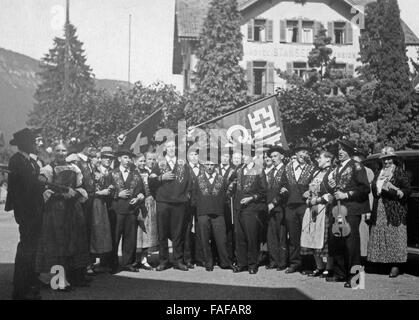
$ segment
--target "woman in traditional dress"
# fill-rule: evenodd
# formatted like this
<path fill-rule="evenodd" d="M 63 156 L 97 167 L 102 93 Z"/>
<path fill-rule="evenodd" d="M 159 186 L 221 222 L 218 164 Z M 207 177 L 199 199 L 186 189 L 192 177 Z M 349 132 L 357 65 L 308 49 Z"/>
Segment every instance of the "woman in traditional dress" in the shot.
<path fill-rule="evenodd" d="M 108 212 L 108 209 L 110 205 L 113 188 L 111 174 L 111 164 L 114 157 L 112 148 L 108 147 L 102 147 L 100 154 L 100 165 L 97 166 L 95 172 L 95 195 L 93 200 L 91 232 L 90 251 L 92 255 L 100 259 L 100 265 L 95 265 L 94 270 L 97 272 L 110 272 L 111 268 L 104 266 L 104 260 L 108 259 L 112 251 L 112 235 Z"/>
<path fill-rule="evenodd" d="M 372 186 L 372 190 L 374 197 L 373 211 L 371 218 L 371 232 L 368 247 L 368 261 L 376 263 L 381 263 L 392 267 L 389 277 L 397 277 L 399 273 L 399 266 L 407 261 L 407 232 L 406 228 L 407 212 L 407 201 L 411 192 L 410 184 L 408 176 L 401 166 L 395 164 L 397 157 L 393 147 L 384 147 L 381 152 L 380 158 L 382 161 L 383 166 L 374 179 Z"/>
<path fill-rule="evenodd" d="M 145 155 L 141 154 L 137 157 L 136 162 L 137 169 L 138 169 L 143 180 L 146 192 L 145 206 L 147 209 L 147 213 L 140 212 L 139 217 L 139 225 L 137 237 L 137 251 L 139 254 L 136 265 L 138 267 L 147 270 L 152 270 L 152 268 L 148 261 L 148 258 L 153 250 L 158 246 L 156 209 L 156 203 L 149 185 L 148 181 L 151 174 L 151 171 L 156 162 L 156 157 L 154 153 L 150 152 Z"/>
<path fill-rule="evenodd" d="M 304 256 L 313 255 L 316 265 L 316 269 L 306 275 L 313 277 L 326 277 L 331 268 L 329 264 L 324 261 L 329 262 L 328 256 L 329 212 L 328 208 L 329 196 L 321 197 L 325 190 L 325 186 L 323 186 L 323 181 L 326 174 L 330 171 L 334 156 L 329 151 L 322 151 L 317 160 L 319 169 L 314 172 L 308 191 L 303 195 L 307 200 L 308 207 L 303 219 L 301 241 L 301 249 L 300 254 Z"/>
<path fill-rule="evenodd" d="M 86 268 L 89 263 L 89 255 L 85 217 L 82 210 L 81 203 L 87 200 L 87 192 L 81 188 L 82 182 L 82 174 L 80 170 L 76 165 L 67 163 L 65 159 L 67 155 L 67 146 L 61 142 L 54 147 L 54 161 L 41 169 L 41 174 L 44 175 L 47 183 L 47 189 L 44 193 L 45 207 L 41 238 L 37 255 L 36 268 L 38 272 L 50 273 L 53 266 L 55 271 L 58 265 L 63 267 L 65 272 L 65 281 L 60 283 L 58 289 L 60 291 L 66 291 L 70 289 L 70 285 L 75 286 L 87 286 L 88 282 L 85 276 L 85 272 Z"/>

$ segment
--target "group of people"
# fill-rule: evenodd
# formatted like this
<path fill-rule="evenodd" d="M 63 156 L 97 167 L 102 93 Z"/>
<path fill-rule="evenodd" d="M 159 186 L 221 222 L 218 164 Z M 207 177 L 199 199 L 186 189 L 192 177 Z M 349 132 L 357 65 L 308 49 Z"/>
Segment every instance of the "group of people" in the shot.
<path fill-rule="evenodd" d="M 79 286 L 88 286 L 92 275 L 101 272 L 152 270 L 161 271 L 171 268 L 184 271 L 200 266 L 211 272 L 217 266 L 237 272 L 257 273 L 265 251 L 267 269 L 303 274 L 314 277 L 325 277 L 326 281 L 343 282 L 345 287 L 351 287 L 351 267 L 364 264 L 360 256 L 366 256 L 369 262 L 391 264 L 391 278 L 399 274 L 398 265 L 407 261 L 406 202 L 410 192 L 409 178 L 398 164 L 394 149 L 387 147 L 381 151 L 382 169 L 375 173 L 361 164 L 363 154 L 347 139 L 339 140 L 335 149 L 323 150 L 315 155 L 309 146 L 302 144 L 290 151 L 278 146 L 271 146 L 263 153 L 263 170 L 258 170 L 256 157 L 239 153 L 223 153 L 219 164 L 199 157 L 199 150 L 189 148 L 186 161 L 177 157 L 176 140 L 166 140 L 162 156 L 152 151 L 137 155 L 120 146 L 117 150 L 104 146 L 100 150 L 87 146 L 69 145 L 60 140 L 53 147 L 53 160 L 46 165 L 37 157 L 36 132 L 27 128 L 14 134 L 11 144 L 17 146 L 18 152 L 10 158 L 6 210 L 13 210 L 21 235 L 16 255 L 13 299 L 39 299 L 40 273 L 49 273 L 54 266 L 63 266 L 66 279 L 57 291 L 67 291 Z M 153 269 L 149 257 L 153 251 L 158 251 L 159 264 Z M 360 226 L 369 222 L 366 239 Z M 169 239 L 172 244 L 172 259 L 169 258 Z"/>

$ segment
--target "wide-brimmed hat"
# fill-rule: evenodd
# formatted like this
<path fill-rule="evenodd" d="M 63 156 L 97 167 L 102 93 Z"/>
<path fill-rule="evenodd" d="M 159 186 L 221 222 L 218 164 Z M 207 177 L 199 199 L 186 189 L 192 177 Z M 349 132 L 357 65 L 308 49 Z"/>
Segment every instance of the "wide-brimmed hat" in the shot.
<path fill-rule="evenodd" d="M 10 145 L 17 146 L 24 144 L 36 143 L 35 142 L 35 135 L 32 130 L 28 128 L 25 128 L 13 134 L 13 138 L 10 142 Z"/>
<path fill-rule="evenodd" d="M 100 156 L 103 157 L 114 158 L 115 156 L 115 155 L 112 148 L 110 147 L 108 147 L 104 146 L 106 147 L 102 147 L 100 151 Z"/>
<path fill-rule="evenodd" d="M 393 147 L 384 147 L 381 151 L 379 158 L 380 159 L 392 158 L 396 158 L 397 156 L 397 155 Z"/>
<path fill-rule="evenodd" d="M 68 150 L 68 154 L 76 153 L 80 153 L 89 145 L 92 138 L 93 137 L 85 137 L 87 138 L 79 139 L 74 138 L 70 139 Z"/>
<path fill-rule="evenodd" d="M 309 152 L 312 152 L 312 148 L 306 143 L 300 143 L 296 145 L 293 149 L 294 153 L 296 153 L 301 150 L 305 150 Z"/>
<path fill-rule="evenodd" d="M 364 149 L 357 147 L 356 147 L 353 153 L 354 156 L 361 156 L 365 158 L 368 156 L 367 150 L 366 152 Z"/>
<path fill-rule="evenodd" d="M 115 154 L 116 157 L 120 157 L 126 155 L 132 158 L 134 158 L 137 156 L 129 149 L 125 148 L 121 148 L 117 150 Z"/>
<path fill-rule="evenodd" d="M 269 157 L 271 157 L 271 154 L 274 152 L 278 152 L 283 155 L 286 155 L 286 150 L 282 147 L 278 145 L 273 145 L 275 146 L 271 146 L 267 151 L 268 158 Z"/>

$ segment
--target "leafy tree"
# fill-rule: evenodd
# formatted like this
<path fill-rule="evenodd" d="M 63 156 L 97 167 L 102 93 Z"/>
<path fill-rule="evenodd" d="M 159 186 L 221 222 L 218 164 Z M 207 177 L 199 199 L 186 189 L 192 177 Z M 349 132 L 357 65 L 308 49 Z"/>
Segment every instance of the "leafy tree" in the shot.
<path fill-rule="evenodd" d="M 81 119 L 82 115 L 86 111 L 81 109 L 83 97 L 86 93 L 94 89 L 94 76 L 90 67 L 87 65 L 82 42 L 78 40 L 76 33 L 76 28 L 71 24 L 66 24 L 66 28 L 68 28 L 69 40 L 68 60 L 69 68 L 68 78 L 69 82 L 67 94 L 65 94 L 64 79 L 66 42 L 64 38 L 55 37 L 53 48 L 41 59 L 39 76 L 41 80 L 36 91 L 35 96 L 36 102 L 34 106 L 34 110 L 30 113 L 28 123 L 30 125 L 43 127 L 46 136 L 55 139 L 63 138 L 71 134 L 80 129 Z"/>
<path fill-rule="evenodd" d="M 322 26 L 317 35 L 315 34 L 314 47 L 309 54 L 308 59 L 308 65 L 313 68 L 313 67 L 318 69 L 315 75 L 317 80 L 319 76 L 321 81 L 322 80 L 330 76 L 330 72 L 332 68 L 336 62 L 336 58 L 331 57 L 333 50 L 327 46 L 331 44 L 331 37 L 326 35 L 327 30 Z"/>
<path fill-rule="evenodd" d="M 379 0 L 375 5 L 371 5 L 367 11 L 366 28 L 361 39 L 361 60 L 366 66 L 361 72 L 370 74 L 377 82 L 373 94 L 373 100 L 377 106 L 376 112 L 378 141 L 382 144 L 390 144 L 398 148 L 406 147 L 414 138 L 415 134 L 411 99 L 413 90 L 409 77 L 409 70 L 404 33 L 401 25 L 400 12 L 397 0 Z"/>
<path fill-rule="evenodd" d="M 243 54 L 242 41 L 242 35 L 240 29 L 240 14 L 237 8 L 237 0 L 213 0 L 210 4 L 209 11 L 204 23 L 203 30 L 200 36 L 200 43 L 197 54 L 198 59 L 197 68 L 193 81 L 195 85 L 195 90 L 189 94 L 189 102 L 186 107 L 186 115 L 189 122 L 188 125 L 194 125 L 225 113 L 243 105 L 248 101 L 247 94 L 247 87 L 244 70 L 239 66 L 239 62 L 242 58 Z"/>

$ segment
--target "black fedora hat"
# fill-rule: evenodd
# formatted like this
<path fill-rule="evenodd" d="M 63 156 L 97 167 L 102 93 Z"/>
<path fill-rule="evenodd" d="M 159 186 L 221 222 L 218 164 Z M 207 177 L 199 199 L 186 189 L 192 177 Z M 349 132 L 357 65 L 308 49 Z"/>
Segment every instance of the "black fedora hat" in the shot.
<path fill-rule="evenodd" d="M 68 150 L 68 154 L 79 153 L 81 152 L 89 145 L 92 138 L 90 137 L 85 137 L 87 138 L 80 139 L 76 139 L 74 138 L 70 139 Z"/>
<path fill-rule="evenodd" d="M 274 152 L 278 152 L 283 155 L 286 155 L 287 152 L 286 151 L 282 146 L 276 145 L 272 145 L 274 146 L 270 146 L 270 147 L 267 151 L 267 152 L 268 157 L 271 157 L 271 154 Z"/>
<path fill-rule="evenodd" d="M 356 151 L 356 145 L 352 142 L 348 140 L 345 138 L 338 140 L 338 146 L 339 144 L 342 148 L 343 149 L 350 154 L 354 155 Z"/>
<path fill-rule="evenodd" d="M 117 150 L 115 154 L 116 157 L 120 157 L 126 155 L 132 158 L 135 158 L 136 156 L 130 149 L 126 148 L 121 148 Z"/>
<path fill-rule="evenodd" d="M 33 143 L 35 143 L 35 135 L 32 130 L 28 128 L 25 128 L 13 134 L 13 138 L 10 142 L 10 145 L 17 146 L 24 144 Z"/>
<path fill-rule="evenodd" d="M 305 150 L 309 152 L 312 152 L 312 148 L 306 143 L 300 143 L 296 145 L 293 149 L 294 153 L 296 153 L 301 150 Z"/>

